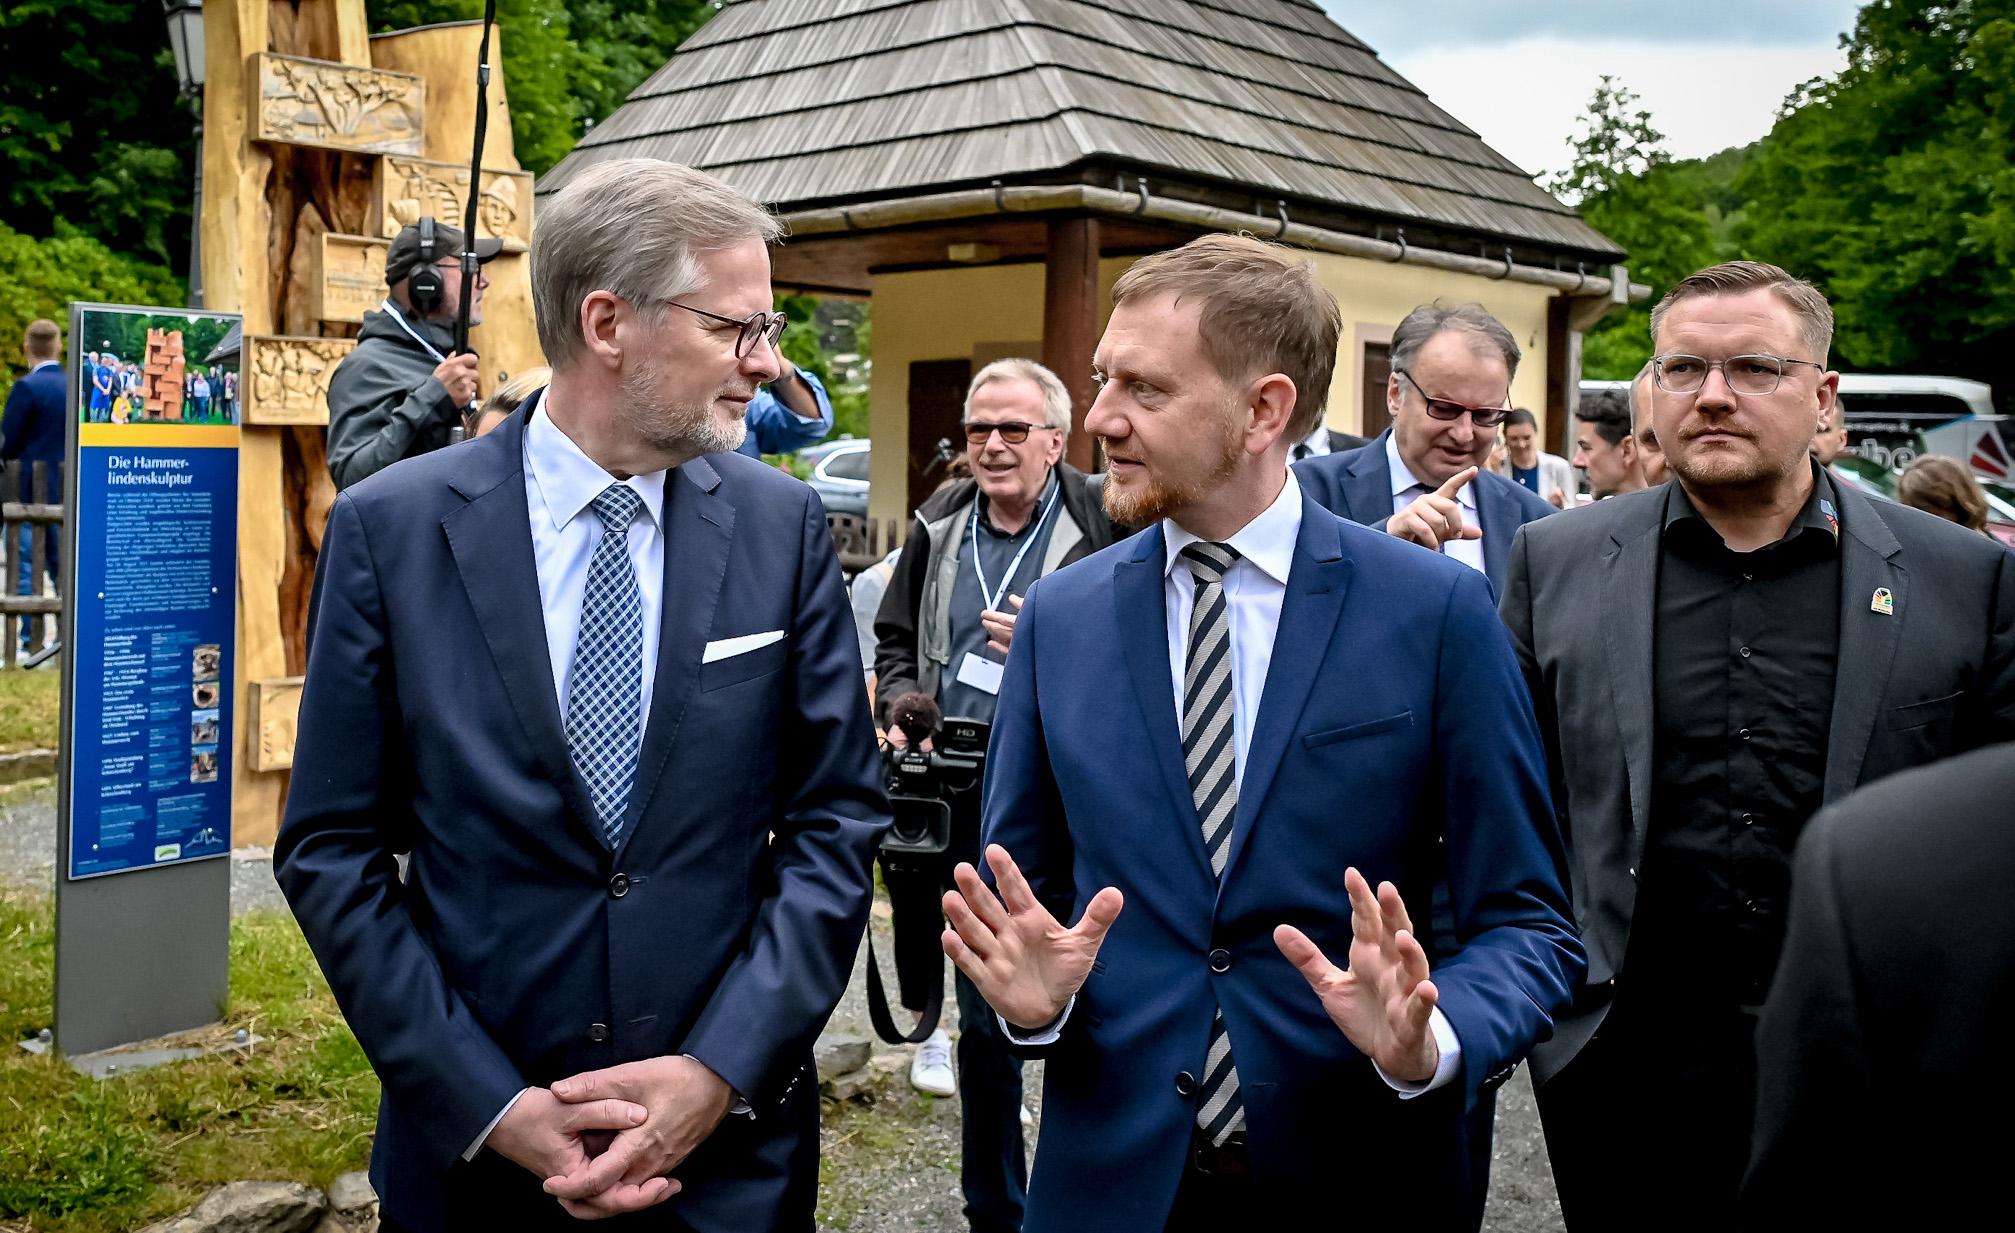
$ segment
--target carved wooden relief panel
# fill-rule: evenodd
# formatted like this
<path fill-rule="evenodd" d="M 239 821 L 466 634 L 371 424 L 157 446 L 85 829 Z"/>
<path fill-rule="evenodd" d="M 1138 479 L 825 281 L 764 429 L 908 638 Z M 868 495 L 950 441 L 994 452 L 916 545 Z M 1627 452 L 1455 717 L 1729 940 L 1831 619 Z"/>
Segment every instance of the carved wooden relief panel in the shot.
<path fill-rule="evenodd" d="M 376 201 L 381 234 L 389 238 L 424 215 L 459 228 L 463 220 L 469 177 L 468 165 L 401 157 L 379 159 L 376 168 Z M 478 237 L 501 239 L 504 251 L 515 253 L 530 249 L 533 177 L 530 173 L 485 169 L 478 206 Z"/>
<path fill-rule="evenodd" d="M 422 149 L 425 82 L 418 76 L 367 67 L 264 53 L 252 57 L 256 88 L 251 135 L 254 140 L 321 147 L 357 153 L 416 154 Z"/>
<path fill-rule="evenodd" d="M 246 393 L 243 422 L 249 425 L 326 425 L 328 421 L 327 388 L 336 366 L 356 345 L 353 340 L 332 338 L 245 335 L 241 382 Z"/>

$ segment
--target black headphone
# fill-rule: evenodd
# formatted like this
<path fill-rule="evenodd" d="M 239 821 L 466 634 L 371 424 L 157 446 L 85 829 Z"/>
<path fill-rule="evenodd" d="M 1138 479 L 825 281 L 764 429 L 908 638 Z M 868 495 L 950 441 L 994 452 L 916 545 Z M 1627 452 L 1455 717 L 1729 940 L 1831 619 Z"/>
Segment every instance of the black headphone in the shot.
<path fill-rule="evenodd" d="M 434 220 L 430 216 L 419 219 L 419 262 L 408 275 L 408 298 L 416 312 L 424 317 L 440 307 L 445 295 L 445 284 L 439 267 L 435 264 L 439 258 Z"/>

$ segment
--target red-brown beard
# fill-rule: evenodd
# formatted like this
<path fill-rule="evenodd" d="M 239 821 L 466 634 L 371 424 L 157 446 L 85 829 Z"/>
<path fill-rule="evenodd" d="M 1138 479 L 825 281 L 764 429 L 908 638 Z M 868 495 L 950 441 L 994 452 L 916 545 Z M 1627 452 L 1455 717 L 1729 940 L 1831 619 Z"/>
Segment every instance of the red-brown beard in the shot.
<path fill-rule="evenodd" d="M 1235 416 L 1227 414 L 1222 421 L 1222 434 L 1217 443 L 1217 455 L 1209 471 L 1199 479 L 1186 483 L 1175 484 L 1161 481 L 1149 466 L 1143 465 L 1143 483 L 1139 492 L 1124 491 L 1109 480 L 1103 487 L 1102 504 L 1108 517 L 1122 526 L 1143 527 L 1192 507 L 1234 471 L 1242 454 L 1242 429 Z"/>

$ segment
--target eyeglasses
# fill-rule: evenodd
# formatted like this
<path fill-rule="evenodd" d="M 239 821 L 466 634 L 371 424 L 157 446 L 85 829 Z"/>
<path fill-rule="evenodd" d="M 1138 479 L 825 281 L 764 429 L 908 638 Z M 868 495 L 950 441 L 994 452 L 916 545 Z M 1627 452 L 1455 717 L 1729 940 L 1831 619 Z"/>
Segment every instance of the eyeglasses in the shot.
<path fill-rule="evenodd" d="M 700 309 L 671 300 L 659 301 L 719 323 L 741 327 L 735 346 L 736 358 L 745 358 L 756 345 L 758 340 L 765 340 L 772 349 L 776 348 L 789 319 L 782 313 L 757 312 L 745 320 L 738 319 Z"/>
<path fill-rule="evenodd" d="M 1709 372 L 1719 368 L 1730 390 L 1742 395 L 1766 395 L 1774 392 L 1782 381 L 1786 365 L 1803 365 L 1823 369 L 1822 365 L 1813 362 L 1760 353 L 1733 356 L 1717 363 L 1711 363 L 1702 357 L 1682 354 L 1654 356 L 1652 361 L 1655 382 L 1659 389 L 1676 394 L 1693 393 L 1703 388 Z"/>
<path fill-rule="evenodd" d="M 1438 420 L 1455 421 L 1465 414 L 1470 416 L 1475 426 L 1482 428 L 1494 427 L 1500 424 L 1511 411 L 1508 407 L 1488 408 L 1476 407 L 1449 400 L 1433 398 L 1405 369 L 1394 369 L 1395 373 L 1408 381 L 1420 395 L 1430 416 Z"/>
<path fill-rule="evenodd" d="M 984 445 L 993 433 L 998 432 L 1005 444 L 1020 444 L 1027 440 L 1029 433 L 1034 430 L 1047 429 L 1048 425 L 1033 424 L 1012 421 L 1003 423 L 965 423 L 962 428 L 970 445 Z"/>

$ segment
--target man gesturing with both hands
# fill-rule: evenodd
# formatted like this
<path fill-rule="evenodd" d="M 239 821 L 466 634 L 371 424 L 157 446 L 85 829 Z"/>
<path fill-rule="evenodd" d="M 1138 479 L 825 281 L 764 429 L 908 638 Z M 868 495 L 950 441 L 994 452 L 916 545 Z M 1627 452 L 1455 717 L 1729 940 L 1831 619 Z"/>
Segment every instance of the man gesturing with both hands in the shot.
<path fill-rule="evenodd" d="M 1550 1028 L 1584 964 L 1570 922 L 1540 740 L 1511 649 L 1480 573 L 1340 519 L 1304 498 L 1286 455 L 1320 417 L 1341 324 L 1335 303 L 1303 262 L 1249 237 L 1211 236 L 1138 262 L 1114 287 L 1114 313 L 1095 357 L 1102 387 L 1087 419 L 1111 464 L 1103 499 L 1113 520 L 1147 530 L 1034 584 L 1020 611 L 996 714 L 983 804 L 990 883 L 965 866 L 946 902 L 945 948 L 1025 1048 L 1046 1050 L 1045 1120 L 1023 1228 L 1029 1232 L 1274 1227 L 1345 1193 L 1352 1217 L 1392 1215 L 1427 1228 L 1459 1228 L 1471 1220 L 1471 1168 L 1463 1117 Z M 1437 879 L 1448 885 L 1450 918 L 1432 974 L 1407 906 L 1422 912 Z"/>

